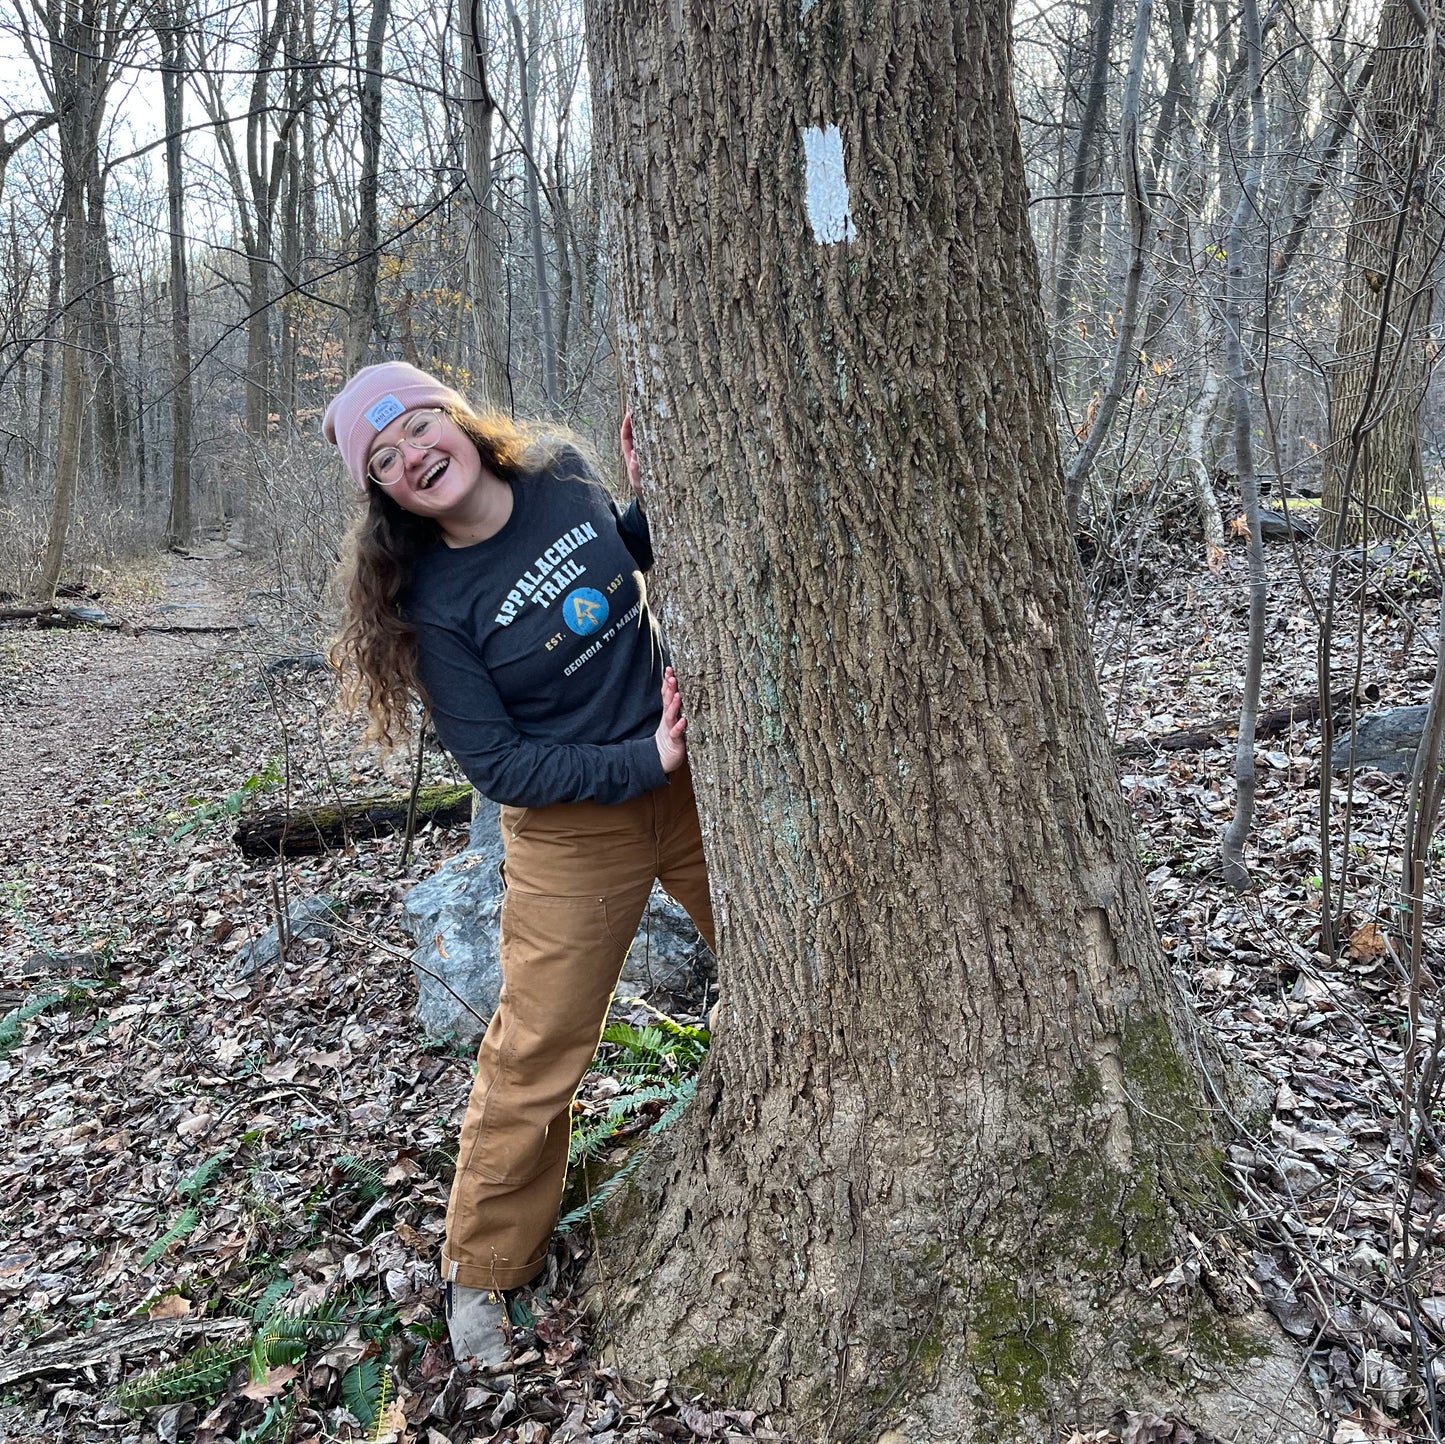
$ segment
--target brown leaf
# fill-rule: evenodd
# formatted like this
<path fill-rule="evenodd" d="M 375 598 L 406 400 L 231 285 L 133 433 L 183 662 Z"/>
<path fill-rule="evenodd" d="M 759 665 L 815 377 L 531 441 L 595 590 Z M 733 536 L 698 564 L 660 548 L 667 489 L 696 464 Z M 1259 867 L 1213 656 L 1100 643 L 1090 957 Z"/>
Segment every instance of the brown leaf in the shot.
<path fill-rule="evenodd" d="M 1386 953 L 1388 945 L 1384 934 L 1376 922 L 1367 922 L 1359 927 L 1351 937 L 1349 952 L 1354 961 L 1363 963 L 1376 961 Z"/>
<path fill-rule="evenodd" d="M 190 1301 L 180 1294 L 169 1294 L 159 1300 L 147 1310 L 147 1317 L 153 1320 L 166 1320 L 182 1318 L 189 1314 L 191 1307 Z"/>
<path fill-rule="evenodd" d="M 299 1371 L 296 1366 L 287 1365 L 269 1368 L 263 1380 L 251 1383 L 238 1391 L 240 1396 L 256 1401 L 265 1401 L 277 1397 L 293 1379 L 297 1378 Z"/>
<path fill-rule="evenodd" d="M 1238 539 L 1248 542 L 1251 535 L 1246 516 L 1242 514 L 1231 520 L 1230 525 L 1231 535 Z"/>

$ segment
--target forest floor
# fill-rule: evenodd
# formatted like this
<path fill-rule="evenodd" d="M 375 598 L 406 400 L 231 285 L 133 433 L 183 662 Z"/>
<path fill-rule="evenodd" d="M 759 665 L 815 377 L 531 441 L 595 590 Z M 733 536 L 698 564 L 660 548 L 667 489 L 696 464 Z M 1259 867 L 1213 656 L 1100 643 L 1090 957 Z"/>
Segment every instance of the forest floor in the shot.
<path fill-rule="evenodd" d="M 313 634 L 226 544 L 217 542 L 115 578 L 100 603 L 126 627 L 107 631 L 0 629 L 0 1186 L 0 1441 L 150 1441 L 366 1437 L 436 1443 L 778 1439 L 765 1419 L 681 1394 L 664 1380 L 638 1388 L 590 1359 L 576 1287 L 586 1241 L 566 1235 L 544 1282 L 520 1307 L 515 1387 L 454 1370 L 438 1318 L 436 1271 L 452 1146 L 471 1077 L 466 1053 L 417 1035 L 401 897 L 465 843 L 465 830 L 423 830 L 405 862 L 395 836 L 283 865 L 248 863 L 230 841 L 236 810 L 255 802 L 295 804 L 408 780 L 404 757 L 383 768 L 330 712 L 330 680 L 314 666 Z M 1370 771 L 1336 777 L 1330 878 L 1349 862 L 1340 956 L 1320 952 L 1319 724 L 1304 721 L 1263 742 L 1249 893 L 1226 890 L 1214 864 L 1232 796 L 1232 734 L 1203 750 L 1166 750 L 1165 734 L 1237 709 L 1245 627 L 1243 552 L 1219 573 L 1176 568 L 1143 593 L 1107 600 L 1093 617 L 1102 686 L 1164 945 L 1183 986 L 1262 1083 L 1260 1108 L 1231 1120 L 1239 1214 L 1155 1281 L 1161 1290 L 1191 1286 L 1240 1251 L 1260 1296 L 1304 1349 L 1337 1443 L 1440 1438 L 1433 1396 L 1445 1387 L 1445 1180 L 1417 1119 L 1403 1132 L 1400 1093 L 1410 998 L 1389 861 L 1398 851 L 1405 781 Z M 1438 602 L 1408 566 L 1380 568 L 1362 605 L 1343 590 L 1336 678 L 1380 706 L 1426 701 L 1433 672 Z M 1274 551 L 1265 708 L 1313 691 L 1315 624 L 1306 592 L 1322 563 Z M 300 897 L 332 899 L 333 927 L 259 963 L 249 947 Z M 194 1402 L 175 1380 L 137 1390 L 138 1370 L 202 1344 Z M 1139 1417 L 1095 1438 L 1182 1444 L 1194 1434 Z M 1425 961 L 1441 967 L 1441 899 L 1430 894 Z M 588 1097 L 616 1091 L 595 1074 Z M 1422 1016 L 1438 1012 L 1428 977 Z"/>

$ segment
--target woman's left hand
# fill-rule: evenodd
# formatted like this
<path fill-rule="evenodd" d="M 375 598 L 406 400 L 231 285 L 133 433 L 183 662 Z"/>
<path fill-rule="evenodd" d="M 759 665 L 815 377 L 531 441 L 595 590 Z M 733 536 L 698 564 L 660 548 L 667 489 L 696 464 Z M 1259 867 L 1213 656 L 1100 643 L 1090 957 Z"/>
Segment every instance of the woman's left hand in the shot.
<path fill-rule="evenodd" d="M 621 428 L 621 449 L 629 484 L 634 496 L 640 504 L 643 500 L 640 467 L 637 457 L 634 443 L 632 419 L 629 407 L 625 412 Z"/>

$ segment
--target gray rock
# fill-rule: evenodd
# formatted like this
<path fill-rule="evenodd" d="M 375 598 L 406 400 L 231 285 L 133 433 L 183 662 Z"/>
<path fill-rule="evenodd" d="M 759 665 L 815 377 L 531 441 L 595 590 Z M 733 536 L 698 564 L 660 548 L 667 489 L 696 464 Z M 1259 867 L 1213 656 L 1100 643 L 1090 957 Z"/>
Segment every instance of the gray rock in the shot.
<path fill-rule="evenodd" d="M 114 625 L 106 612 L 99 608 L 85 605 L 73 604 L 60 608 L 60 616 L 70 623 L 103 627 L 110 627 Z"/>
<path fill-rule="evenodd" d="M 1408 774 L 1413 770 L 1415 756 L 1423 733 L 1428 707 L 1421 705 L 1381 710 L 1361 716 L 1352 731 L 1343 734 L 1334 742 L 1333 763 L 1335 770 L 1343 771 L 1351 767 L 1372 766 L 1383 772 Z"/>
<path fill-rule="evenodd" d="M 479 1039 L 496 1006 L 501 985 L 498 945 L 502 889 L 498 871 L 500 839 L 495 850 L 471 848 L 444 863 L 434 874 L 409 891 L 403 902 L 402 925 L 414 940 L 413 967 L 418 988 L 417 1021 L 423 1032 L 432 1039 L 449 1036 L 462 1043 Z"/>
<path fill-rule="evenodd" d="M 1297 511 L 1292 511 L 1287 518 L 1284 512 L 1261 510 L 1259 517 L 1261 539 L 1265 541 L 1313 541 L 1317 531 L 1317 524 L 1313 519 Z"/>
<path fill-rule="evenodd" d="M 288 930 L 291 941 L 329 938 L 333 931 L 332 922 L 344 914 L 345 908 L 336 900 L 329 897 L 309 897 L 293 900 L 288 909 Z M 237 969 L 242 976 L 248 976 L 275 963 L 281 954 L 278 929 L 274 926 L 263 935 L 242 949 L 237 955 Z"/>
<path fill-rule="evenodd" d="M 501 984 L 498 944 L 503 887 L 500 872 L 503 849 L 496 806 L 482 802 L 473 821 L 468 849 L 406 894 L 401 922 L 414 941 L 413 964 L 418 986 L 417 1020 L 425 1035 L 469 1043 L 479 1039 L 496 1006 Z M 665 1008 L 700 1009 L 715 971 L 714 959 L 683 909 L 656 887 L 624 966 L 618 993 L 642 996 Z"/>

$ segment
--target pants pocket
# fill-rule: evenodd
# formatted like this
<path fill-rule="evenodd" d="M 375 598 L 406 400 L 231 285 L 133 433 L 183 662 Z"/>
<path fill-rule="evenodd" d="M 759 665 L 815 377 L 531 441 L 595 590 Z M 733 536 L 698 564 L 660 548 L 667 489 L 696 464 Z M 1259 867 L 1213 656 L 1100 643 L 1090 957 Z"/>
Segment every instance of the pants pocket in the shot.
<path fill-rule="evenodd" d="M 477 1115 L 475 1135 L 466 1166 L 494 1183 L 517 1185 L 531 1181 L 546 1165 L 552 1129 L 569 1129 L 571 1099 L 596 1050 L 625 948 L 618 946 L 608 924 L 606 901 L 600 896 L 556 896 L 523 892 L 508 886 L 502 906 L 501 958 L 504 986 L 492 1027 L 479 1055 L 473 1107 Z"/>

